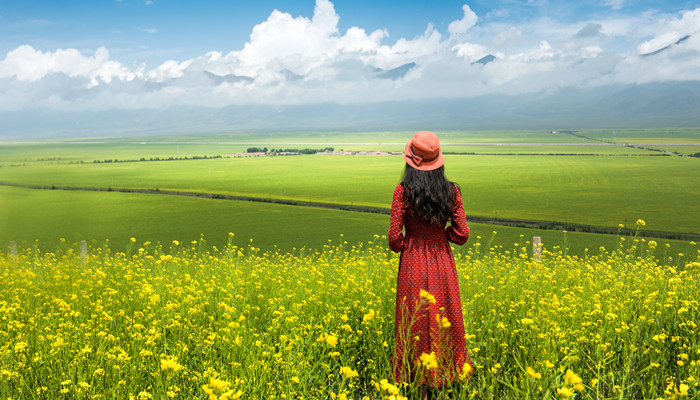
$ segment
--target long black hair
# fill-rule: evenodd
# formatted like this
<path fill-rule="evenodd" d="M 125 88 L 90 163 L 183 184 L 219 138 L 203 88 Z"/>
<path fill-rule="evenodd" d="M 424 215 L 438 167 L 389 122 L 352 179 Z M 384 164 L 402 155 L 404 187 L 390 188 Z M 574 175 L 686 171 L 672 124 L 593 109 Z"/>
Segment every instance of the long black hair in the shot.
<path fill-rule="evenodd" d="M 417 216 L 421 220 L 429 224 L 444 224 L 452 218 L 455 199 L 455 191 L 459 189 L 458 185 L 448 180 L 445 175 L 443 165 L 434 170 L 426 171 L 418 170 L 406 163 L 401 184 L 404 190 L 403 192 L 404 202 L 407 206 L 412 208 L 413 215 Z"/>

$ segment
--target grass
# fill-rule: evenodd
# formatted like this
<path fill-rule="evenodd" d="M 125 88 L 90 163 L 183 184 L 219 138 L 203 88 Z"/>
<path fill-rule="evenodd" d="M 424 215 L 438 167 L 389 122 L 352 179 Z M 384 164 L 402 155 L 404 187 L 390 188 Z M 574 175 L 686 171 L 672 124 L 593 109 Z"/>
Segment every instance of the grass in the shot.
<path fill-rule="evenodd" d="M 85 240 L 96 247 L 108 241 L 114 250 L 122 250 L 131 237 L 136 236 L 138 240 L 166 244 L 174 240 L 186 243 L 204 238 L 212 245 L 222 248 L 226 244 L 229 231 L 235 233 L 234 244 L 244 246 L 251 243 L 264 251 L 290 251 L 304 247 L 308 249 L 319 249 L 331 242 L 335 244 L 344 242 L 353 245 L 367 240 L 375 235 L 386 235 L 389 222 L 386 215 L 240 201 L 200 199 L 186 197 L 107 192 L 49 191 L 0 186 L 0 250 L 10 241 L 16 241 L 21 248 L 36 244 L 45 249 L 56 249 L 64 238 L 70 243 Z M 602 246 L 611 250 L 616 244 L 616 237 L 609 235 L 517 228 L 469 222 L 471 233 L 470 243 L 478 241 L 489 243 L 496 250 L 512 249 L 514 243 L 531 248 L 532 236 L 540 236 L 546 247 L 556 249 L 567 248 L 569 253 L 581 255 L 597 251 Z M 672 257 L 680 252 L 688 254 L 688 242 L 658 239 L 661 245 L 669 244 Z M 465 247 L 456 247 L 456 253 L 465 251 Z"/>
<path fill-rule="evenodd" d="M 649 223 L 648 230 L 695 233 L 700 232 L 700 204 L 696 201 L 700 193 L 700 175 L 696 173 L 700 159 L 687 157 L 531 156 L 468 156 L 446 155 L 446 170 L 448 177 L 461 185 L 467 213 L 486 217 L 517 218 L 611 226 L 631 223 L 640 217 Z M 39 164 L 21 167 L 0 168 L 0 180 L 42 185 L 147 188 L 172 189 L 359 205 L 389 208 L 393 188 L 399 181 L 403 162 L 400 157 L 338 156 L 307 156 L 230 158 L 225 159 L 99 164 Z"/>
<path fill-rule="evenodd" d="M 236 233 L 235 243 L 241 245 L 252 244 L 266 250 L 281 249 L 288 252 L 295 248 L 320 248 L 331 240 L 344 239 L 351 243 L 363 241 L 375 234 L 386 233 L 388 216 L 353 212 L 240 201 L 209 200 L 184 197 L 120 193 L 53 191 L 0 187 L 0 242 L 4 245 L 13 239 L 26 247 L 37 241 L 43 248 L 55 248 L 63 237 L 70 242 L 85 240 L 96 245 L 108 240 L 112 243 L 126 243 L 133 235 L 144 241 L 168 243 L 176 239 L 184 243 L 200 239 L 202 235 L 218 247 L 225 245 L 228 232 Z"/>
<path fill-rule="evenodd" d="M 333 147 L 337 149 L 401 151 L 406 141 L 414 132 L 280 132 L 194 135 L 172 137 L 162 136 L 140 137 L 71 139 L 56 140 L 49 142 L 13 142 L 0 144 L 0 164 L 32 162 L 38 160 L 59 160 L 65 162 L 73 162 L 112 159 L 134 159 L 154 157 L 220 155 L 242 152 L 253 146 L 273 148 L 286 147 L 305 147 L 314 148 Z M 525 131 L 452 131 L 438 132 L 446 151 L 500 153 L 504 152 L 547 153 L 646 154 L 642 150 L 613 146 L 609 147 L 567 146 L 542 146 L 549 143 L 571 145 L 600 143 L 564 133 L 563 132 Z M 614 130 L 617 143 L 695 143 L 700 145 L 700 133 L 698 129 L 624 130 Z M 613 130 L 582 130 L 575 133 L 597 139 L 613 141 Z M 463 146 L 464 143 L 475 143 L 489 146 Z M 516 147 L 512 144 L 527 145 Z"/>

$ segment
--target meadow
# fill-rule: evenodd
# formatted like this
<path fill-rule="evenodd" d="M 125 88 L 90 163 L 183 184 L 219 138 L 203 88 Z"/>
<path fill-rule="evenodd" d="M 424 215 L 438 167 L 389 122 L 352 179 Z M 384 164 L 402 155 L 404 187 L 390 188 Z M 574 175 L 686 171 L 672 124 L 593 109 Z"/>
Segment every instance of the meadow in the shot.
<path fill-rule="evenodd" d="M 0 311 L 0 397 L 11 399 L 280 399 L 416 399 L 421 390 L 410 382 L 394 382 L 391 374 L 395 285 L 398 256 L 388 250 L 385 237 L 376 236 L 355 246 L 343 241 L 330 243 L 317 250 L 264 252 L 252 245 L 235 246 L 233 232 L 224 248 L 211 247 L 204 239 L 158 245 L 133 237 L 125 243 L 90 245 L 83 256 L 77 245 L 64 241 L 52 252 L 36 246 L 20 247 L 17 254 L 0 257 Z M 700 277 L 700 253 L 693 242 L 684 262 L 670 261 L 668 247 L 634 235 L 616 238 L 615 246 L 596 248 L 582 258 L 544 247 L 540 260 L 532 259 L 527 237 L 506 247 L 493 246 L 490 237 L 474 237 L 466 252 L 456 254 L 469 352 L 475 364 L 475 376 L 432 392 L 441 398 L 596 399 L 631 398 L 700 398 L 700 336 L 698 332 Z M 431 365 L 417 365 L 419 372 Z"/>
<path fill-rule="evenodd" d="M 361 156 L 315 155 L 279 157 L 243 157 L 234 155 L 252 146 L 370 150 L 400 151 L 409 132 L 324 133 L 281 133 L 129 138 L 101 138 L 0 144 L 0 180 L 12 184 L 32 184 L 53 187 L 136 188 L 247 196 L 270 200 L 300 201 L 388 209 L 393 188 L 400 178 L 403 161 L 397 156 Z M 441 132 L 447 154 L 447 176 L 461 185 L 468 216 L 497 220 L 505 218 L 541 221 L 557 228 L 552 230 L 498 227 L 497 244 L 507 244 L 519 236 L 547 236 L 548 245 L 561 245 L 569 223 L 614 229 L 621 224 L 629 229 L 638 217 L 647 220 L 647 230 L 700 235 L 698 158 L 687 157 L 659 157 L 657 152 L 633 147 L 601 145 L 610 131 L 580 131 L 576 136 L 565 133 L 513 131 L 509 132 Z M 154 198 L 149 195 L 51 191 L 2 186 L 0 200 L 0 242 L 16 241 L 26 244 L 38 239 L 41 245 L 52 249 L 61 237 L 69 240 L 124 241 L 137 229 L 147 241 L 191 240 L 202 234 L 221 245 L 227 231 L 236 231 L 240 241 L 252 239 L 264 249 L 318 247 L 342 235 L 354 242 L 386 231 L 384 216 L 358 213 L 351 216 L 345 212 L 257 203 L 231 202 L 225 205 L 208 199 Z M 610 235 L 589 235 L 576 232 L 569 234 L 567 244 L 576 255 L 611 241 Z M 647 141 L 669 132 L 628 130 L 614 132 L 619 141 Z M 672 130 L 679 138 L 655 140 L 679 143 L 700 143 L 700 133 L 692 130 Z M 488 234 L 495 228 L 473 222 L 473 229 L 480 234 Z M 684 242 L 665 241 L 681 251 Z M 156 159 L 167 161 L 137 161 Z"/>

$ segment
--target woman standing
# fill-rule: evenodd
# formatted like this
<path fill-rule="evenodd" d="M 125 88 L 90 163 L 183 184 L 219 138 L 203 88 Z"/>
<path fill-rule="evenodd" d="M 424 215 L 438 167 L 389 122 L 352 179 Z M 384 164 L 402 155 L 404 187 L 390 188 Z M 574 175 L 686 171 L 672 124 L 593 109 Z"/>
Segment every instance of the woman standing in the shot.
<path fill-rule="evenodd" d="M 423 131 L 415 134 L 405 147 L 404 157 L 406 164 L 402 181 L 394 191 L 388 240 L 391 250 L 401 253 L 397 282 L 394 370 L 396 382 L 415 381 L 420 384 L 438 387 L 473 373 L 473 366 L 466 348 L 460 293 L 454 258 L 449 243 L 461 245 L 467 241 L 469 233 L 460 191 L 456 184 L 447 180 L 444 173 L 444 159 L 437 136 L 431 132 Z M 428 387 L 423 386 L 423 395 L 427 399 Z"/>

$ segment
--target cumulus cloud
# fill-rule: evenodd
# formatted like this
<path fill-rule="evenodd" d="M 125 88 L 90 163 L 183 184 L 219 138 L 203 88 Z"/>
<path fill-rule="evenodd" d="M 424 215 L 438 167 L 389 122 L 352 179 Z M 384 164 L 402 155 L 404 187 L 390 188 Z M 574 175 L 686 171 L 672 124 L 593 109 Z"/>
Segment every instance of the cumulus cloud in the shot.
<path fill-rule="evenodd" d="M 109 51 L 103 47 L 98 48 L 92 56 L 87 56 L 75 49 L 60 49 L 54 52 L 42 52 L 27 45 L 23 45 L 9 52 L 0 65 L 0 78 L 15 78 L 20 81 L 34 82 L 40 80 L 49 74 L 61 73 L 71 77 L 84 77 L 89 79 L 91 86 L 97 86 L 100 81 L 108 83 L 113 79 L 126 80 L 132 80 L 141 75 L 142 71 L 125 67 L 119 63 L 109 59 Z"/>
<path fill-rule="evenodd" d="M 464 13 L 463 19 L 451 22 L 448 26 L 448 32 L 453 36 L 458 36 L 464 34 L 476 24 L 478 19 L 477 15 L 473 12 L 469 6 L 465 4 L 462 8 Z"/>
<path fill-rule="evenodd" d="M 700 80 L 700 8 L 673 15 L 648 14 L 566 23 L 543 19 L 520 24 L 505 25 L 501 22 L 482 22 L 467 4 L 443 34 L 430 23 L 423 34 L 411 39 L 401 38 L 388 44 L 388 32 L 382 29 L 369 32 L 361 27 L 352 27 L 341 33 L 338 27 L 340 18 L 330 0 L 317 0 L 312 18 L 296 16 L 276 9 L 252 29 L 249 40 L 241 49 L 227 53 L 212 51 L 192 59 L 167 61 L 152 68 L 141 65 L 125 65 L 111 58 L 108 49 L 101 47 L 91 52 L 74 49 L 42 51 L 25 44 L 9 52 L 0 61 L 0 111 L 28 107 L 45 107 L 50 109 L 99 110 L 118 108 L 162 108 L 177 105 L 220 107 L 237 104 L 297 104 L 323 102 L 345 103 L 426 98 L 466 97 L 492 93 L 517 94 L 567 87 L 677 80 Z M 623 6 L 623 1 L 609 1 L 610 7 Z M 489 55 L 487 64 L 475 62 Z M 632 41 L 635 36 L 644 38 L 639 44 Z"/>

